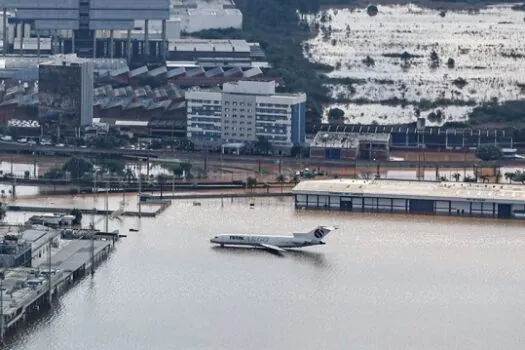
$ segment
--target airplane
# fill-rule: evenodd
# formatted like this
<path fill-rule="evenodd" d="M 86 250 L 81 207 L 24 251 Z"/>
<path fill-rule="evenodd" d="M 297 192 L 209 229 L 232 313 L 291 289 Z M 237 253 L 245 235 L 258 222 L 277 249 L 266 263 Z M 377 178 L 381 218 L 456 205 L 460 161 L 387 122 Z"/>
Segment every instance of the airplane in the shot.
<path fill-rule="evenodd" d="M 293 233 L 293 236 L 256 235 L 247 235 L 221 234 L 210 239 L 210 243 L 219 244 L 222 248 L 226 245 L 233 246 L 246 246 L 266 249 L 275 252 L 284 252 L 290 248 L 299 248 L 316 245 L 322 245 L 327 244 L 322 239 L 328 235 L 332 231 L 337 229 L 339 227 L 333 226 L 319 226 L 314 229 L 306 233 Z"/>

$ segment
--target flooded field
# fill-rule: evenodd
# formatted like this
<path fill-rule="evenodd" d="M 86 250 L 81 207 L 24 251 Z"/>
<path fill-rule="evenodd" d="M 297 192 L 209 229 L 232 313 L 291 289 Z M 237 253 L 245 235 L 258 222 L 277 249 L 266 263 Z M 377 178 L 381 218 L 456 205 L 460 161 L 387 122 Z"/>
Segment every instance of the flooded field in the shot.
<path fill-rule="evenodd" d="M 311 61 L 325 63 L 336 68 L 328 77 L 335 78 L 349 78 L 351 83 L 350 89 L 347 81 L 329 85 L 333 97 L 345 102 L 325 108 L 338 107 L 345 111 L 346 123 L 372 123 L 386 124 L 412 122 L 416 120 L 416 107 L 420 108 L 421 116 L 427 118 L 427 124 L 438 125 L 448 121 L 463 121 L 473 107 L 484 102 L 512 100 L 522 98 L 525 91 L 525 76 L 522 69 L 525 59 L 525 44 L 522 39 L 525 28 L 524 12 L 511 10 L 511 5 L 501 5 L 473 11 L 444 11 L 422 8 L 411 4 L 400 6 L 378 6 L 379 13 L 375 16 L 369 16 L 365 9 L 342 9 L 323 11 L 312 20 L 319 24 L 319 35 L 304 44 L 305 54 Z M 439 109 L 442 113 L 437 117 L 426 117 Z M 400 100 L 406 100 L 407 104 L 402 106 Z"/>

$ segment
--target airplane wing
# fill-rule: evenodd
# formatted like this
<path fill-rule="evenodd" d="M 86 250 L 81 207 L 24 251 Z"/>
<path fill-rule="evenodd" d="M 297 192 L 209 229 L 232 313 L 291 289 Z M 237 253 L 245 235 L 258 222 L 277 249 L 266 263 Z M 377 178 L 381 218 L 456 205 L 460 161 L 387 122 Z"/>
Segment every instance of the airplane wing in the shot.
<path fill-rule="evenodd" d="M 273 251 L 280 252 L 285 252 L 285 250 L 279 247 L 272 245 L 261 243 L 260 246 Z"/>

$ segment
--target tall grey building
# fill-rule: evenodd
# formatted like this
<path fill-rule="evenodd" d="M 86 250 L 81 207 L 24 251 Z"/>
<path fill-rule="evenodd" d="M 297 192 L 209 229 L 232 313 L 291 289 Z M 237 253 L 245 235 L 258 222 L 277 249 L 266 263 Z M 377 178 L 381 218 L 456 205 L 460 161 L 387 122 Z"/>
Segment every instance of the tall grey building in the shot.
<path fill-rule="evenodd" d="M 15 11 L 17 22 L 31 24 L 36 32 L 59 30 L 72 30 L 74 51 L 84 56 L 94 56 L 96 32 L 98 30 L 128 30 L 128 34 L 134 27 L 134 20 L 162 20 L 163 38 L 165 38 L 165 20 L 169 19 L 170 7 L 170 0 L 40 0 L 36 1 L 22 0 L 0 0 L 0 7 L 4 12 L 4 42 L 7 42 L 6 17 L 7 11 Z M 146 28 L 144 41 L 148 42 L 148 32 Z"/>
<path fill-rule="evenodd" d="M 55 58 L 51 61 L 41 63 L 39 66 L 39 115 L 41 120 L 48 121 L 54 121 L 51 124 L 59 125 L 63 129 L 73 130 L 87 125 L 91 125 L 93 116 L 93 63 L 91 60 L 78 58 L 71 55 L 63 55 Z"/>

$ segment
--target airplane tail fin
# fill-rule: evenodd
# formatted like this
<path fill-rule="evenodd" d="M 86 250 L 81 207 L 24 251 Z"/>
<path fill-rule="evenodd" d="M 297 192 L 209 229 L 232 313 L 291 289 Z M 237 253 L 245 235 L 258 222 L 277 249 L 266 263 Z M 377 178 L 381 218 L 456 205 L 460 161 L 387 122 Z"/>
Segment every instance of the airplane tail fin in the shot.
<path fill-rule="evenodd" d="M 337 229 L 339 227 L 335 226 L 319 226 L 305 234 L 307 236 L 311 237 L 312 239 L 320 241 L 325 237 L 332 231 Z"/>

